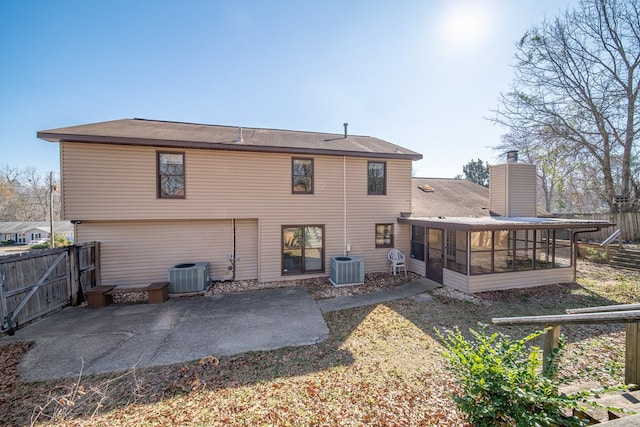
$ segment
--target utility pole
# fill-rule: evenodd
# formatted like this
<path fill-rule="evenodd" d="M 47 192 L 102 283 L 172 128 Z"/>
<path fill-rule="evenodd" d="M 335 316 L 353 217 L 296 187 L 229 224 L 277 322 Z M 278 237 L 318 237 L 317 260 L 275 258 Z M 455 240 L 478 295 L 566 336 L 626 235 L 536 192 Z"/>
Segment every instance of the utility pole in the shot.
<path fill-rule="evenodd" d="M 51 170 L 49 180 L 49 205 L 50 227 L 50 238 L 49 247 L 54 249 L 55 245 L 55 241 L 54 220 L 54 207 L 53 209 L 54 196 L 53 196 L 55 189 L 53 181 L 53 173 Z"/>

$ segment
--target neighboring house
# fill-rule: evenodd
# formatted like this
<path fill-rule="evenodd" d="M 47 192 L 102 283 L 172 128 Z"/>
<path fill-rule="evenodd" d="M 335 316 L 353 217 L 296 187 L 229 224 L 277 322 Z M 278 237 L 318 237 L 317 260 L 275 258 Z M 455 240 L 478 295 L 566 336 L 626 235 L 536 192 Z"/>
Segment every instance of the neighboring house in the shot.
<path fill-rule="evenodd" d="M 235 279 L 265 282 L 329 275 L 330 257 L 348 254 L 362 257 L 366 272 L 389 271 L 387 251 L 395 246 L 408 251 L 410 226 L 396 223 L 400 212 L 411 212 L 411 181 L 412 161 L 423 158 L 420 154 L 374 137 L 346 134 L 337 134 L 194 124 L 136 119 L 125 119 L 37 132 L 39 138 L 60 143 L 63 217 L 76 225 L 76 241 L 101 241 L 101 276 L 103 282 L 138 284 L 166 280 L 168 269 L 179 263 L 210 262 L 212 280 L 224 279 L 230 265 L 229 258 L 235 259 Z"/>
<path fill-rule="evenodd" d="M 420 178 L 413 180 L 413 212 L 398 219 L 399 224 L 411 225 L 411 239 L 409 255 L 409 270 L 464 292 L 477 292 L 575 281 L 575 268 L 576 240 L 582 232 L 589 232 L 614 225 L 606 221 L 571 220 L 536 216 L 536 178 L 534 165 L 514 162 L 490 167 L 490 189 L 465 181 Z"/>
<path fill-rule="evenodd" d="M 12 241 L 18 244 L 26 244 L 32 241 L 50 238 L 50 223 L 47 221 L 28 221 L 26 222 L 0 222 L 0 233 L 1 241 Z M 74 241 L 74 228 L 72 223 L 68 221 L 54 221 L 54 234 L 65 237 L 68 241 Z"/>

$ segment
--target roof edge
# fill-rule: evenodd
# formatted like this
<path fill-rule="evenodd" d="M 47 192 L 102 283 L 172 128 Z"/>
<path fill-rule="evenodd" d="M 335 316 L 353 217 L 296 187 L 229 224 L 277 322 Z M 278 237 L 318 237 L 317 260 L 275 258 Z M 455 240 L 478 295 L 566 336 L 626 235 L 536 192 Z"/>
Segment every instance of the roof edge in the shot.
<path fill-rule="evenodd" d="M 573 229 L 596 228 L 601 229 L 617 225 L 605 220 L 570 220 L 554 218 L 553 222 L 549 217 L 547 222 L 534 221 L 534 219 L 544 219 L 539 217 L 524 218 L 494 217 L 486 217 L 487 222 L 470 223 L 461 220 L 466 218 L 449 218 L 440 218 L 398 217 L 397 222 L 403 224 L 429 226 L 432 228 L 466 231 L 522 230 L 527 229 Z M 513 223 L 505 222 L 509 220 Z"/>
<path fill-rule="evenodd" d="M 77 142 L 119 145 L 126 145 L 149 146 L 169 148 L 187 148 L 232 151 L 244 151 L 301 154 L 318 154 L 338 156 L 418 160 L 423 158 L 422 154 L 398 153 L 378 153 L 343 150 L 279 147 L 259 145 L 242 145 L 232 141 L 212 144 L 207 142 L 193 141 L 161 140 L 155 139 L 86 135 L 67 134 L 44 131 L 38 131 L 37 138 L 52 142 Z"/>

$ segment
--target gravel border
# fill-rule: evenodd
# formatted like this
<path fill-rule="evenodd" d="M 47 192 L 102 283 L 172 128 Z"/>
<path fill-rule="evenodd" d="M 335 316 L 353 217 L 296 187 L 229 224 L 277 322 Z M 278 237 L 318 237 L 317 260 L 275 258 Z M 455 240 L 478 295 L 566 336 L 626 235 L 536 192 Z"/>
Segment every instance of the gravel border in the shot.
<path fill-rule="evenodd" d="M 266 282 L 260 282 L 253 280 L 226 282 L 214 282 L 207 293 L 211 295 L 223 294 L 256 290 L 281 288 L 290 287 L 305 287 L 308 291 L 316 300 L 321 299 L 368 293 L 374 292 L 385 289 L 396 287 L 420 278 L 420 276 L 414 273 L 409 273 L 405 276 L 399 274 L 394 276 L 390 273 L 370 273 L 365 275 L 365 279 L 364 284 L 360 285 L 346 286 L 337 287 L 332 285 L 328 277 L 319 277 L 284 281 Z"/>

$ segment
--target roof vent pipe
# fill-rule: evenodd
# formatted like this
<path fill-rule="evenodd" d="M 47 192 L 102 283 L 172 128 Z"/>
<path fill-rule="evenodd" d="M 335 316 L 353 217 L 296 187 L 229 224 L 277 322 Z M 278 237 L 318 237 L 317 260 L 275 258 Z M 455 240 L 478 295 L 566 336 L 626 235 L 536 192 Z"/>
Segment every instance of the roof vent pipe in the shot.
<path fill-rule="evenodd" d="M 346 139 L 348 135 L 347 129 L 348 127 L 348 123 L 344 122 L 346 123 L 343 123 L 344 129 L 344 138 Z"/>
<path fill-rule="evenodd" d="M 518 161 L 518 151 L 516 150 L 511 150 L 506 153 L 507 157 L 507 163 L 517 163 Z"/>
<path fill-rule="evenodd" d="M 238 137 L 237 142 L 243 142 L 242 127 L 239 127 L 238 130 Z"/>

